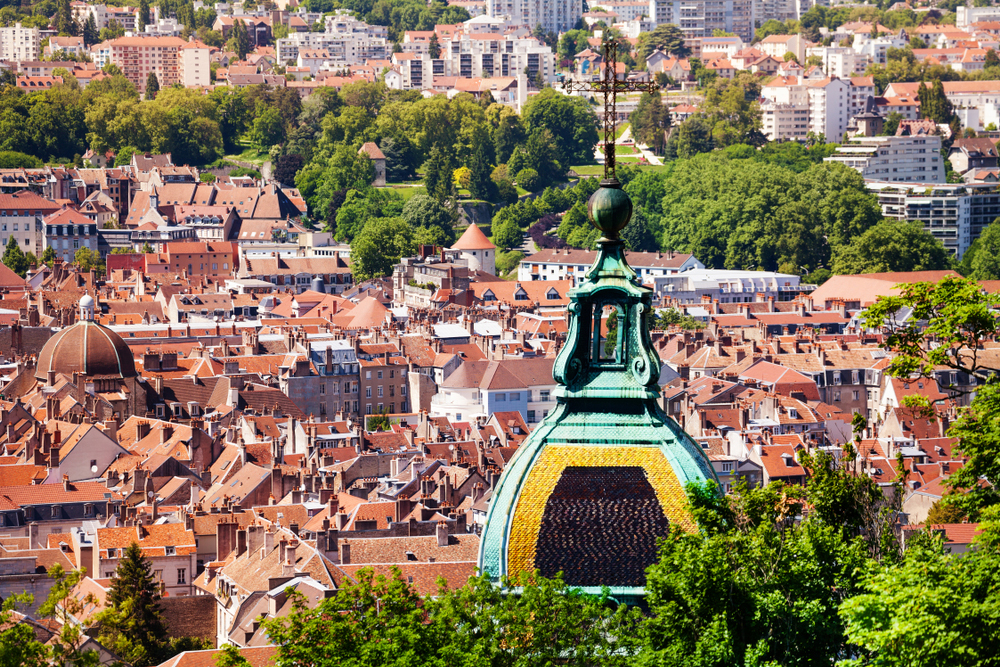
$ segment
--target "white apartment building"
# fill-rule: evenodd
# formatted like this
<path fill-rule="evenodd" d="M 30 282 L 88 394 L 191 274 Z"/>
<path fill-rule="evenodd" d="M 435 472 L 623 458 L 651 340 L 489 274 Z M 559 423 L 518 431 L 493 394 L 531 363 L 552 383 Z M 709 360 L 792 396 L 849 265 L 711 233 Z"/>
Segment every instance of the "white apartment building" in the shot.
<path fill-rule="evenodd" d="M 545 31 L 559 33 L 572 29 L 582 17 L 583 11 L 583 3 L 577 0 L 487 0 L 486 7 L 487 16 L 495 18 L 506 17 L 513 24 L 533 27 L 540 24 Z"/>
<path fill-rule="evenodd" d="M 829 0 L 758 0 L 756 10 L 757 15 L 763 18 L 760 20 L 775 19 L 781 21 L 798 20 L 815 5 L 830 6 Z"/>
<path fill-rule="evenodd" d="M 771 56 L 780 61 L 783 61 L 786 54 L 790 53 L 794 54 L 799 62 L 804 62 L 805 58 L 806 42 L 805 38 L 797 34 L 792 35 L 769 35 L 753 46 L 767 55 Z"/>
<path fill-rule="evenodd" d="M 731 36 L 729 37 L 706 37 L 701 39 L 701 49 L 702 53 L 719 53 L 723 54 L 727 57 L 733 57 L 740 51 L 745 48 L 745 43 L 737 36 Z"/>
<path fill-rule="evenodd" d="M 810 131 L 818 135 L 822 134 L 829 141 L 838 142 L 846 131 L 851 117 L 850 86 L 849 82 L 842 79 L 824 79 L 819 81 L 807 81 L 806 85 L 809 98 L 809 117 Z"/>
<path fill-rule="evenodd" d="M 972 23 L 1000 21 L 1000 6 L 974 7 L 967 7 L 963 5 L 956 8 L 956 28 L 960 30 L 964 30 L 970 27 Z"/>
<path fill-rule="evenodd" d="M 941 153 L 941 140 L 939 136 L 877 136 L 873 137 L 853 137 L 849 143 L 839 147 L 834 155 L 824 160 L 828 162 L 837 162 L 857 170 L 865 179 L 889 182 L 942 183 L 946 182 L 944 162 Z"/>
<path fill-rule="evenodd" d="M 461 34 L 442 44 L 441 58 L 432 60 L 427 53 L 395 53 L 391 55 L 392 62 L 400 69 L 403 89 L 424 89 L 433 87 L 433 77 L 486 78 L 517 77 L 526 71 L 529 78 L 540 72 L 543 79 L 550 83 L 554 81 L 555 73 L 554 55 L 549 47 L 532 38 L 505 38 L 489 35 L 471 35 Z"/>
<path fill-rule="evenodd" d="M 388 42 L 385 26 L 370 26 L 351 17 L 338 15 L 334 17 L 328 17 L 326 21 L 326 31 L 322 33 L 302 32 L 292 33 L 286 38 L 278 39 L 275 44 L 277 60 L 282 64 L 297 63 L 301 51 L 306 50 L 315 51 L 324 50 L 328 52 L 333 66 L 338 67 L 361 64 L 368 60 L 387 60 L 392 53 L 392 44 Z"/>
<path fill-rule="evenodd" d="M 669 297 L 686 304 L 698 304 L 706 296 L 721 303 L 749 303 L 757 300 L 757 294 L 772 298 L 776 301 L 789 301 L 801 292 L 799 276 L 774 272 L 718 269 L 695 269 L 680 273 L 658 277 L 653 280 L 653 286 L 656 294 L 661 297 Z"/>
<path fill-rule="evenodd" d="M 625 1 L 603 2 L 599 0 L 594 0 L 594 2 L 590 3 L 592 7 L 600 7 L 617 15 L 619 21 L 632 21 L 649 15 L 649 2 L 644 0 L 629 0 Z"/>
<path fill-rule="evenodd" d="M 669 23 L 679 26 L 687 38 L 698 38 L 711 37 L 716 29 L 734 33 L 747 42 L 752 41 L 754 35 L 756 12 L 754 0 L 650 0 L 649 16 L 658 24 Z"/>
<path fill-rule="evenodd" d="M 205 44 L 192 39 L 181 47 L 179 51 L 179 73 L 180 83 L 185 87 L 206 87 L 211 84 L 210 73 L 210 56 L 211 48 Z"/>
<path fill-rule="evenodd" d="M 29 60 L 38 60 L 40 56 L 40 33 L 39 28 L 25 28 L 18 22 L 15 26 L 0 28 L 0 59 L 10 62 L 15 62 Z"/>
<path fill-rule="evenodd" d="M 102 5 L 92 5 L 81 2 L 75 2 L 70 6 L 75 20 L 82 24 L 86 21 L 88 15 L 93 15 L 97 29 L 100 30 L 108 27 L 113 20 L 126 31 L 136 32 L 138 27 L 137 20 L 138 9 L 134 7 L 118 7 Z M 150 17 L 153 23 L 157 22 L 160 17 L 158 6 L 152 5 L 150 9 Z"/>
<path fill-rule="evenodd" d="M 766 100 L 761 104 L 762 116 L 762 131 L 769 141 L 786 140 L 806 140 L 809 130 L 809 109 L 807 105 L 788 104 Z"/>
<path fill-rule="evenodd" d="M 885 65 L 887 61 L 886 55 L 889 48 L 905 48 L 909 42 L 898 35 L 894 36 L 890 35 L 882 35 L 876 38 L 872 38 L 870 34 L 858 32 L 854 36 L 852 46 L 853 50 L 859 54 L 867 56 L 873 63 Z"/>
<path fill-rule="evenodd" d="M 829 46 L 831 47 L 814 47 L 806 49 L 806 58 L 816 56 L 822 59 L 824 72 L 830 77 L 849 78 L 863 75 L 869 64 L 869 57 L 856 51 L 850 47 Z"/>
<path fill-rule="evenodd" d="M 878 181 L 869 181 L 866 186 L 877 196 L 884 216 L 904 220 L 919 220 L 929 232 L 941 241 L 945 247 L 957 257 L 961 257 L 971 244 L 1000 214 L 1000 195 L 995 184 L 953 184 L 897 183 Z"/>
<path fill-rule="evenodd" d="M 547 281 L 572 280 L 575 287 L 585 281 L 586 272 L 596 259 L 596 252 L 576 249 L 545 249 L 521 261 L 518 268 L 518 280 L 525 282 L 540 280 Z M 650 284 L 658 277 L 671 275 L 694 269 L 705 269 L 704 265 L 691 254 L 672 252 L 634 252 L 628 251 L 625 258 L 644 284 Z"/>

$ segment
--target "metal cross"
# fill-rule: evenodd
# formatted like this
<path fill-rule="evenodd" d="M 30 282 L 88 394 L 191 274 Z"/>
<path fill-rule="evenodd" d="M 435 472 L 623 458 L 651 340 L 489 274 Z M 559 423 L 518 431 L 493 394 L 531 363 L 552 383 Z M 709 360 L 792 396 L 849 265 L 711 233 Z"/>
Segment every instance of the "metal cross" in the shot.
<path fill-rule="evenodd" d="M 567 92 L 587 92 L 602 93 L 604 100 L 604 116 L 603 120 L 604 138 L 605 170 L 604 177 L 605 181 L 617 181 L 615 171 L 616 107 L 616 95 L 620 93 L 637 92 L 655 93 L 660 87 L 654 82 L 630 82 L 619 80 L 617 76 L 617 57 L 618 43 L 612 39 L 605 39 L 602 45 L 604 53 L 604 74 L 602 80 L 591 82 L 564 82 L 563 89 Z"/>

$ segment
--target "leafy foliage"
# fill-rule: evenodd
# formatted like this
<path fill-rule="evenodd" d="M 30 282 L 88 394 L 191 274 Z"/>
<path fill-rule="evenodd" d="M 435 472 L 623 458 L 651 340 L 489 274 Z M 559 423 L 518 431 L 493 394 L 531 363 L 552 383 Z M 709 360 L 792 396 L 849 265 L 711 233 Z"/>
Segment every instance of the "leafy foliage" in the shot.
<path fill-rule="evenodd" d="M 833 272 L 839 274 L 850 274 L 904 271 L 939 270 L 950 268 L 951 256 L 938 239 L 925 230 L 920 222 L 885 220 L 869 229 L 838 251 L 834 260 Z"/>

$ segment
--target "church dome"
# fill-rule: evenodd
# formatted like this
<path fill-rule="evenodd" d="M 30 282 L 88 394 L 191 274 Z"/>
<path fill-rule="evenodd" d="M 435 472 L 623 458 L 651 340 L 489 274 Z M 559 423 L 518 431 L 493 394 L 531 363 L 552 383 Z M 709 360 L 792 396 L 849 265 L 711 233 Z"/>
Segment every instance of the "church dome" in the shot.
<path fill-rule="evenodd" d="M 104 378 L 128 378 L 137 376 L 133 355 L 127 344 L 117 333 L 93 321 L 83 320 L 57 333 L 47 341 L 39 354 L 35 375 L 37 379 L 45 380 L 49 370 L 68 375 L 77 372 L 89 377 Z"/>
<path fill-rule="evenodd" d="M 548 578 L 562 572 L 567 585 L 598 595 L 608 586 L 619 601 L 633 601 L 644 595 L 646 568 L 658 559 L 658 539 L 667 536 L 672 524 L 690 532 L 698 529 L 686 507 L 685 484 L 718 480 L 704 451 L 659 407 L 661 362 L 651 342 L 647 315 L 652 307 L 652 290 L 642 285 L 635 271 L 627 264 L 618 231 L 628 223 L 632 205 L 626 192 L 604 183 L 591 202 L 591 221 L 608 236 L 598 241 L 599 255 L 587 274 L 587 280 L 569 293 L 569 332 L 553 366 L 556 406 L 515 451 L 493 492 L 480 545 L 478 568 L 495 580 L 537 572 Z M 619 324 L 615 338 L 604 338 L 601 322 L 616 311 Z"/>

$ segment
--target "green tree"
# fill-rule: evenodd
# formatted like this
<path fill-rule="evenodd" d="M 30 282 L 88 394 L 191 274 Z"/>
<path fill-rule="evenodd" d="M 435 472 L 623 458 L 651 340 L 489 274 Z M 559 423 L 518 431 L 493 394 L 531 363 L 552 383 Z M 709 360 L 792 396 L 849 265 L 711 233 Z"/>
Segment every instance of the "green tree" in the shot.
<path fill-rule="evenodd" d="M 453 229 L 454 217 L 451 211 L 434 198 L 426 195 L 415 195 L 409 199 L 403 207 L 401 216 L 404 221 L 415 229 L 419 227 L 437 228 L 442 230 L 444 239 L 450 241 L 454 239 L 454 233 Z"/>
<path fill-rule="evenodd" d="M 666 145 L 666 134 L 671 125 L 669 110 L 662 102 L 659 92 L 654 94 L 643 93 L 635 110 L 630 116 L 630 121 L 633 135 L 638 143 L 645 144 L 656 154 L 662 155 Z"/>
<path fill-rule="evenodd" d="M 541 183 L 538 172 L 534 169 L 530 168 L 523 168 L 516 175 L 516 182 L 520 187 L 529 192 L 534 192 L 540 189 Z"/>
<path fill-rule="evenodd" d="M 935 79 L 930 87 L 921 84 L 918 89 L 918 97 L 920 104 L 921 117 L 931 119 L 938 123 L 949 124 L 956 118 L 953 105 L 944 92 L 943 84 L 940 79 Z"/>
<path fill-rule="evenodd" d="M 975 243 L 966 251 L 966 255 L 971 255 L 969 265 L 970 272 L 966 276 L 975 280 L 1000 280 L 1000 219 L 985 229 Z"/>
<path fill-rule="evenodd" d="M 89 13 L 85 22 L 84 22 L 82 34 L 85 46 L 90 46 L 98 42 L 99 34 L 94 17 L 93 13 Z"/>
<path fill-rule="evenodd" d="M 503 276 L 509 275 L 516 271 L 521 261 L 525 258 L 525 254 L 517 249 L 512 251 L 497 253 L 495 265 L 498 275 Z"/>
<path fill-rule="evenodd" d="M 159 588 L 152 574 L 151 564 L 134 541 L 125 551 L 120 561 L 108 592 L 104 611 L 100 615 L 100 642 L 133 665 L 143 667 L 160 662 L 167 634 L 166 628 L 163 622 Z"/>
<path fill-rule="evenodd" d="M 414 229 L 400 218 L 394 218 L 378 218 L 368 221 L 360 232 L 351 242 L 351 268 L 356 282 L 362 282 L 373 278 L 391 275 L 393 266 L 404 256 L 409 256 L 415 252 Z"/>
<path fill-rule="evenodd" d="M 977 548 L 959 556 L 946 553 L 940 538 L 918 535 L 903 561 L 887 568 L 871 570 L 864 581 L 865 592 L 845 601 L 841 609 L 849 640 L 860 647 L 858 659 L 846 663 L 850 665 L 883 665 L 887 667 L 928 667 L 945 664 L 963 667 L 989 664 L 1000 652 L 1000 636 L 992 621 L 1000 612 L 1000 593 L 995 584 L 995 574 L 1000 563 L 996 548 Z"/>
<path fill-rule="evenodd" d="M 950 268 L 951 256 L 938 239 L 925 230 L 920 222 L 908 222 L 887 219 L 863 233 L 848 244 L 836 250 L 832 271 L 836 274 L 854 274 L 905 271 L 939 270 Z"/>
<path fill-rule="evenodd" d="M 438 59 L 441 54 L 441 49 L 439 41 L 435 32 L 430 38 L 428 47 L 429 49 L 429 54 L 432 59 Z"/>
<path fill-rule="evenodd" d="M 12 271 L 23 278 L 26 274 L 28 267 L 28 262 L 23 252 L 18 245 L 18 241 L 14 236 L 10 236 L 2 258 L 3 264 Z"/>
<path fill-rule="evenodd" d="M 57 6 L 56 25 L 57 29 L 61 35 L 75 35 L 77 31 L 77 25 L 73 18 L 70 5 L 70 0 L 59 0 Z"/>
<path fill-rule="evenodd" d="M 59 628 L 54 637 L 49 640 L 49 649 L 45 664 L 73 665 L 73 667 L 97 667 L 100 663 L 100 655 L 96 650 L 83 648 L 88 640 L 81 627 L 76 621 L 83 614 L 85 609 L 92 609 L 99 604 L 93 593 L 82 596 L 78 595 L 78 587 L 86 575 L 85 568 L 67 573 L 58 563 L 50 569 L 48 574 L 54 581 L 47 600 L 39 607 L 38 614 L 55 622 Z"/>
<path fill-rule="evenodd" d="M 10 595 L 0 603 L 0 664 L 4 667 L 42 667 L 47 664 L 45 659 L 47 652 L 46 646 L 37 640 L 32 627 L 27 623 L 17 622 L 15 613 L 18 605 L 29 605 L 34 599 L 28 594 Z"/>
<path fill-rule="evenodd" d="M 430 152 L 430 156 L 424 166 L 425 173 L 424 181 L 426 192 L 442 203 L 453 195 L 453 178 L 454 166 L 448 152 L 438 145 L 434 145 Z"/>
<path fill-rule="evenodd" d="M 156 73 L 151 71 L 148 76 L 146 82 L 146 86 L 145 99 L 150 100 L 155 100 L 160 88 L 159 82 Z"/>
<path fill-rule="evenodd" d="M 513 218 L 509 218 L 499 223 L 493 225 L 493 243 L 499 248 L 509 250 L 522 246 L 524 233 L 521 228 Z"/>
<path fill-rule="evenodd" d="M 893 377 L 908 378 L 919 377 L 937 384 L 946 395 L 957 396 L 964 390 L 950 380 L 950 372 L 939 376 L 938 369 L 948 369 L 971 379 L 963 383 L 976 385 L 975 396 L 967 408 L 963 409 L 949 431 L 949 436 L 957 439 L 956 449 L 967 458 L 966 464 L 955 471 L 945 482 L 952 492 L 944 497 L 945 504 L 954 504 L 974 522 L 983 508 L 997 504 L 1000 496 L 995 490 L 1000 478 L 1000 385 L 996 378 L 1000 369 L 978 353 L 986 341 L 994 340 L 999 330 L 994 311 L 1000 303 L 997 295 L 985 293 L 975 281 L 955 276 L 947 276 L 937 283 L 911 283 L 900 285 L 898 295 L 881 297 L 862 314 L 862 320 L 868 328 L 885 328 L 887 333 L 881 346 L 894 352 L 885 374 Z M 904 406 L 932 417 L 936 408 L 923 397 L 915 396 L 904 399 Z M 899 319 L 902 312 L 909 313 L 905 320 Z"/>
<path fill-rule="evenodd" d="M 141 252 L 144 254 L 150 254 L 154 252 L 154 250 L 152 246 L 147 242 L 145 242 L 141 248 Z"/>
<path fill-rule="evenodd" d="M 150 21 L 150 15 L 149 0 L 139 0 L 139 10 L 137 18 L 137 28 L 138 32 L 143 32 Z"/>
<path fill-rule="evenodd" d="M 638 62 L 644 62 L 654 50 L 659 50 L 680 58 L 687 58 L 691 53 L 690 47 L 686 45 L 683 33 L 678 26 L 671 24 L 660 24 L 652 32 L 640 34 L 637 49 L 637 58 Z"/>
<path fill-rule="evenodd" d="M 246 56 L 250 49 L 250 45 L 246 25 L 242 19 L 235 19 L 232 31 L 232 40 L 235 52 L 241 61 L 245 60 Z"/>
<path fill-rule="evenodd" d="M 43 251 L 40 259 L 42 263 L 50 267 L 51 268 L 56 257 L 55 249 L 51 246 L 47 246 Z"/>
<path fill-rule="evenodd" d="M 83 271 L 97 270 L 99 272 L 103 271 L 103 262 L 101 262 L 99 254 L 87 248 L 79 248 L 74 255 L 74 261 L 79 267 Z"/>
<path fill-rule="evenodd" d="M 598 139 L 596 116 L 593 110 L 584 98 L 567 96 L 550 88 L 544 90 L 530 100 L 523 113 L 523 120 L 529 137 L 537 130 L 547 130 L 552 136 L 557 152 L 552 158 L 563 165 L 575 165 L 590 164 L 594 162 L 594 152 Z"/>
<path fill-rule="evenodd" d="M 985 55 L 984 66 L 985 68 L 989 68 L 996 67 L 1000 66 L 1000 58 L 997 54 L 995 50 L 991 48 L 992 49 L 988 49 Z"/>
<path fill-rule="evenodd" d="M 629 249 L 636 251 L 643 251 L 654 252 L 659 250 L 659 245 L 655 237 L 649 228 L 647 217 L 642 207 L 635 207 L 632 218 L 628 225 L 621 231 L 621 237 Z"/>
<path fill-rule="evenodd" d="M 838 606 L 858 589 L 857 574 L 871 566 L 860 540 L 845 538 L 840 529 L 812 516 L 799 523 L 791 521 L 801 504 L 801 492 L 776 484 L 752 490 L 740 486 L 730 497 L 721 498 L 713 482 L 706 487 L 688 486 L 688 493 L 694 517 L 701 531 L 687 534 L 675 527 L 663 545 L 661 560 L 649 569 L 646 590 L 651 617 L 642 629 L 643 664 L 749 665 L 832 665 L 844 652 L 843 625 L 837 614 Z"/>
<path fill-rule="evenodd" d="M 257 112 L 251 128 L 249 137 L 251 142 L 256 146 L 259 152 L 266 152 L 273 146 L 279 143 L 284 139 L 285 129 L 280 113 L 273 107 L 258 104 Z"/>
<path fill-rule="evenodd" d="M 227 643 L 221 647 L 220 651 L 216 656 L 215 663 L 217 667 L 251 667 L 251 663 L 241 654 L 240 649 L 233 644 Z"/>
<path fill-rule="evenodd" d="M 472 157 L 469 163 L 469 191 L 474 198 L 489 201 L 493 199 L 495 187 L 491 178 L 492 168 L 492 146 L 487 132 L 482 128 L 478 128 L 473 138 L 473 148 Z"/>

